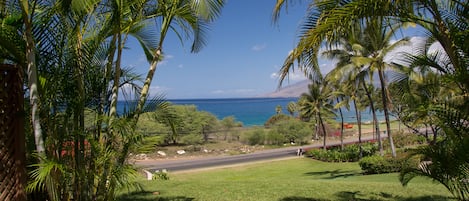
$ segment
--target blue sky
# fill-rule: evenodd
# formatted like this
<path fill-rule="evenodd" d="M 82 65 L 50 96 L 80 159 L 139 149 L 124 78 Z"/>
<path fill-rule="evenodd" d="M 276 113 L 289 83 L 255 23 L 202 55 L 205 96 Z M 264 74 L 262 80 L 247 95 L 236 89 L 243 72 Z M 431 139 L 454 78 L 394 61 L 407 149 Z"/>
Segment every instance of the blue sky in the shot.
<path fill-rule="evenodd" d="M 153 96 L 158 93 L 164 93 L 170 99 L 211 98 L 225 98 L 250 97 L 276 91 L 279 79 L 275 76 L 287 55 L 295 46 L 298 36 L 298 28 L 306 11 L 307 3 L 299 4 L 289 7 L 288 12 L 282 11 L 281 18 L 277 25 L 273 24 L 271 18 L 275 0 L 228 0 L 219 19 L 211 25 L 206 46 L 197 54 L 190 53 L 190 41 L 186 41 L 183 46 L 179 39 L 172 33 L 168 37 L 164 45 L 165 60 L 158 65 L 150 92 Z M 138 73 L 145 75 L 148 65 L 142 52 L 133 40 L 129 40 L 123 61 L 123 65 L 134 68 Z M 291 76 L 289 82 L 294 83 L 304 78 L 300 76 Z"/>
<path fill-rule="evenodd" d="M 231 98 L 252 97 L 272 92 L 276 90 L 279 82 L 277 74 L 287 55 L 295 47 L 299 33 L 299 29 L 309 3 L 297 1 L 287 11 L 283 10 L 278 24 L 272 24 L 272 11 L 276 0 L 227 0 L 220 17 L 215 23 L 211 24 L 206 46 L 197 54 L 190 53 L 191 41 L 186 41 L 183 45 L 173 32 L 168 35 L 163 48 L 165 60 L 159 63 L 150 90 L 150 95 L 164 94 L 169 99 Z M 128 49 L 124 53 L 123 66 L 131 67 L 139 73 L 145 76 L 149 65 L 135 40 L 130 39 L 126 45 Z M 305 79 L 299 72 L 295 71 L 283 85 L 293 84 Z M 320 59 L 319 63 L 323 73 L 328 72 L 333 66 L 332 62 Z M 407 36 L 422 36 L 422 31 L 418 29 L 403 30 Z M 392 54 L 390 58 L 397 59 L 401 56 Z M 398 32 L 398 38 L 402 37 L 403 32 Z"/>

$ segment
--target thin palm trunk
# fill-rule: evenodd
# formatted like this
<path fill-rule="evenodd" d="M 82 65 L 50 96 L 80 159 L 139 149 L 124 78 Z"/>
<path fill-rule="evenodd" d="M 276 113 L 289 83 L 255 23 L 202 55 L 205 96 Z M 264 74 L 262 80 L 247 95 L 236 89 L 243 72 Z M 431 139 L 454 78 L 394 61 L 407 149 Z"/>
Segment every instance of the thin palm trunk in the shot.
<path fill-rule="evenodd" d="M 327 149 L 326 144 L 327 133 L 325 127 L 322 117 L 321 113 L 319 112 L 318 111 L 318 116 L 319 122 L 321 126 L 323 133 L 323 149 L 325 150 Z"/>
<path fill-rule="evenodd" d="M 392 154 L 393 157 L 397 157 L 395 147 L 393 141 L 390 125 L 389 113 L 388 108 L 388 97 L 386 91 L 386 86 L 384 78 L 384 73 L 382 69 L 378 70 L 378 73 L 381 85 L 381 91 L 383 107 L 384 114 L 386 123 L 387 135 L 389 141 Z"/>
<path fill-rule="evenodd" d="M 361 113 L 358 109 L 357 104 L 356 106 L 356 101 L 353 101 L 355 112 L 356 117 L 357 121 L 359 136 L 358 134 L 359 144 L 359 158 L 362 158 L 363 154 L 362 147 L 362 137 L 361 120 Z"/>
<path fill-rule="evenodd" d="M 39 105 L 40 97 L 38 87 L 38 81 L 36 61 L 35 54 L 35 45 L 33 35 L 32 18 L 33 14 L 28 12 L 32 12 L 29 8 L 29 3 L 26 1 L 20 3 L 21 6 L 23 19 L 25 28 L 24 32 L 24 36 L 26 40 L 26 54 L 27 70 L 29 87 L 29 91 L 31 110 L 31 118 L 35 141 L 36 149 L 37 153 L 41 154 L 45 152 L 44 142 L 42 132 L 40 121 L 39 112 Z M 33 3 L 35 4 L 35 0 Z"/>
<path fill-rule="evenodd" d="M 110 112 L 109 117 L 110 115 L 110 122 L 108 123 L 112 124 L 112 122 L 117 115 L 117 108 L 118 92 L 120 83 L 121 71 L 121 67 L 122 45 L 122 36 L 119 30 L 117 34 L 116 32 L 117 44 L 117 57 L 115 67 L 114 78 L 112 90 L 111 104 L 110 108 Z"/>
<path fill-rule="evenodd" d="M 340 137 L 341 147 L 341 151 L 345 150 L 344 149 L 344 141 L 343 143 L 344 135 L 344 122 L 343 113 L 341 108 L 339 108 L 339 112 L 341 120 L 341 126 Z M 339 102 L 339 100 L 337 97 L 337 101 Z"/>
<path fill-rule="evenodd" d="M 362 84 L 368 99 L 369 99 L 370 103 L 370 109 L 372 113 L 373 119 L 373 123 L 377 137 L 378 142 L 378 146 L 381 157 L 382 156 L 384 155 L 384 152 L 381 137 L 380 133 L 379 124 L 376 113 L 373 100 L 372 101 L 371 93 L 368 88 L 365 82 L 363 81 L 362 80 Z"/>

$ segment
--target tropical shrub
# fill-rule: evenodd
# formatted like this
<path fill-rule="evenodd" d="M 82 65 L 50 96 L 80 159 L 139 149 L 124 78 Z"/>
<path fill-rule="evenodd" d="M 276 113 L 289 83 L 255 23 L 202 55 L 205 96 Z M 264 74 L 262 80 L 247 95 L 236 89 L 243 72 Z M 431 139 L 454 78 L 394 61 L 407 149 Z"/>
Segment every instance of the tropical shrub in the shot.
<path fill-rule="evenodd" d="M 247 132 L 246 132 L 242 138 L 242 142 L 251 145 L 263 145 L 265 141 L 265 133 L 264 129 L 258 128 L 256 128 L 251 131 Z"/>
<path fill-rule="evenodd" d="M 406 156 L 405 155 L 407 154 L 401 154 L 400 157 L 393 158 L 393 157 L 380 156 L 376 155 L 366 157 L 362 158 L 359 162 L 359 164 L 364 174 L 375 174 L 390 173 L 399 172 L 404 169 L 406 168 L 413 167 L 417 167 L 418 165 L 418 161 L 416 160 L 408 160 Z"/>
<path fill-rule="evenodd" d="M 271 130 L 267 132 L 266 139 L 266 144 L 273 145 L 281 145 L 285 143 L 285 137 L 279 133 L 275 130 Z"/>
<path fill-rule="evenodd" d="M 311 157 L 318 160 L 329 162 L 354 162 L 360 160 L 360 146 L 356 144 L 352 145 L 344 146 L 344 150 L 341 151 L 339 147 L 332 148 L 327 150 L 321 149 L 314 149 L 306 151 L 306 156 Z M 362 145 L 362 156 L 370 156 L 374 155 L 377 150 L 377 146 L 372 143 L 366 143 Z"/>
<path fill-rule="evenodd" d="M 396 148 L 403 148 L 407 146 L 410 146 L 423 144 L 426 142 L 426 138 L 423 136 L 422 136 L 415 134 L 398 131 L 399 132 L 394 132 L 393 138 Z M 384 146 L 388 147 L 389 143 L 390 142 L 386 141 L 384 142 Z"/>

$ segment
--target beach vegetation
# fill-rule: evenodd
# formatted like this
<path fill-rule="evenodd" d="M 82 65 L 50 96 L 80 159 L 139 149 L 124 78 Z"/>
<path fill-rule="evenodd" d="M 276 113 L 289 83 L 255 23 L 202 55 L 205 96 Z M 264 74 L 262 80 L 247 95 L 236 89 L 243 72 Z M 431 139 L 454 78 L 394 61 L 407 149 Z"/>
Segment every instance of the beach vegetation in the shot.
<path fill-rule="evenodd" d="M 326 119 L 331 119 L 335 114 L 333 108 L 333 100 L 331 96 L 331 92 L 325 83 L 320 83 L 324 81 L 322 81 L 308 85 L 308 92 L 302 94 L 298 102 L 299 102 L 300 113 L 301 119 L 314 123 L 315 133 L 314 139 L 319 139 L 319 134 L 322 134 L 323 144 L 323 148 L 326 149 L 327 129 L 326 123 Z"/>
<path fill-rule="evenodd" d="M 314 159 L 327 162 L 357 162 L 363 157 L 371 156 L 375 155 L 377 149 L 377 145 L 374 143 L 366 143 L 362 144 L 358 144 L 346 145 L 343 149 L 340 147 L 333 147 L 326 150 L 322 149 L 311 149 L 306 151 L 305 155 Z"/>

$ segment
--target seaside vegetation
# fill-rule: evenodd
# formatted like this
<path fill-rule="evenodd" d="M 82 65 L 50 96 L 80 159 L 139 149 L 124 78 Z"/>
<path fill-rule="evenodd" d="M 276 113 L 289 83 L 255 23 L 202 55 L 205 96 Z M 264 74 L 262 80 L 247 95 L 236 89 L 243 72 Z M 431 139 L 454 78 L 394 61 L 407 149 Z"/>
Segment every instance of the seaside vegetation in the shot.
<path fill-rule="evenodd" d="M 362 143 L 365 128 L 360 115 L 368 107 L 372 113 L 371 131 L 377 136 L 377 154 L 360 160 L 366 173 L 382 173 L 375 170 L 387 169 L 401 173 L 372 177 L 371 182 L 353 187 L 341 180 L 320 181 L 321 186 L 314 185 L 305 175 L 328 174 L 337 170 L 337 163 L 324 163 L 307 159 L 301 161 L 309 166 L 300 168 L 302 174 L 295 177 L 298 181 L 288 180 L 292 176 L 284 172 L 295 172 L 296 165 L 281 165 L 282 173 L 264 166 L 270 175 L 262 179 L 242 180 L 251 189 L 257 189 L 254 195 L 279 195 L 282 200 L 310 200 L 311 191 L 299 192 L 296 182 L 300 181 L 320 192 L 329 188 L 342 189 L 338 198 L 355 199 L 363 190 L 372 195 L 367 200 L 408 197 L 400 194 L 401 187 L 383 184 L 379 195 L 373 195 L 381 183 L 397 177 L 402 185 L 408 185 L 418 176 L 428 177 L 444 186 L 453 197 L 459 200 L 469 200 L 469 78 L 468 17 L 468 2 L 463 0 L 424 0 L 396 1 L 382 0 L 312 1 L 307 8 L 298 43 L 285 60 L 280 71 L 280 86 L 294 68 L 307 75 L 311 82 L 306 93 L 302 94 L 298 102 L 287 105 L 288 114 L 282 114 L 282 107 L 273 108 L 277 114 L 267 121 L 265 126 L 245 129 L 233 116 L 218 120 L 213 115 L 191 106 L 176 106 L 165 101 L 163 96 L 149 97 L 148 93 L 158 64 L 163 60 L 166 35 L 174 33 L 191 41 L 191 52 L 199 52 L 205 44 L 206 29 L 220 16 L 225 0 L 175 0 L 73 1 L 8 0 L 0 2 L 0 47 L 1 77 L 18 76 L 19 83 L 18 94 L 24 98 L 14 104 L 24 105 L 24 109 L 15 114 L 0 113 L 17 120 L 25 129 L 12 129 L 11 125 L 4 125 L 1 129 L 6 131 L 24 146 L 19 146 L 12 150 L 2 149 L 0 157 L 14 172 L 2 171 L 1 194 L 12 200 L 115 200 L 120 188 L 138 188 L 137 171 L 129 162 L 130 154 L 156 151 L 155 146 L 170 147 L 177 145 L 189 145 L 194 152 L 214 143 L 273 147 L 306 144 L 321 138 L 324 150 L 315 154 L 334 161 L 356 160 L 356 149 L 359 159 L 369 153 Z M 137 39 L 148 60 L 148 74 L 143 78 L 121 64 L 125 46 L 129 37 Z M 399 34 L 409 27 L 416 27 L 424 31 L 425 35 L 414 39 L 420 40 L 412 53 L 402 53 L 398 60 L 391 61 L 385 58 L 399 48 L 412 43 L 412 38 Z M 364 178 L 356 163 L 340 163 L 353 174 L 340 177 L 346 180 L 348 176 L 354 185 Z M 351 125 L 358 141 L 356 147 L 346 148 L 343 141 Z M 322 57 L 336 61 L 334 68 L 326 74 L 322 74 L 318 58 Z M 121 114 L 117 114 L 117 103 L 119 99 L 138 100 Z M 281 10 L 294 1 L 278 0 L 274 7 L 273 18 L 278 21 Z M 350 125 L 343 122 L 343 108 L 355 111 L 356 124 Z M 391 114 L 407 129 L 412 133 L 399 133 L 392 129 Z M 340 140 L 341 144 L 333 154 L 326 148 L 330 139 Z M 190 186 L 188 182 L 186 192 L 199 192 L 203 184 Z M 376 111 L 382 111 L 385 117 L 384 126 L 376 119 Z M 13 87 L 12 79 L 2 79 L 2 86 Z M 280 194 L 286 184 L 295 187 L 286 194 Z M 434 191 L 430 190 L 421 195 L 422 200 L 432 196 Z M 181 192 L 175 191 L 169 199 L 180 199 Z M 13 94 L 5 94 L 1 86 L 2 98 L 14 98 Z M 321 200 L 330 195 L 313 195 Z M 246 190 L 237 186 L 229 186 L 234 190 Z M 246 198 L 250 195 L 243 195 L 232 199 Z M 257 183 L 264 179 L 273 183 Z M 235 175 L 228 178 L 242 181 Z M 280 188 L 260 188 L 267 185 Z M 316 170 L 318 163 L 324 169 Z"/>

